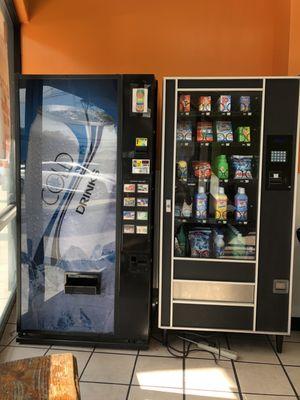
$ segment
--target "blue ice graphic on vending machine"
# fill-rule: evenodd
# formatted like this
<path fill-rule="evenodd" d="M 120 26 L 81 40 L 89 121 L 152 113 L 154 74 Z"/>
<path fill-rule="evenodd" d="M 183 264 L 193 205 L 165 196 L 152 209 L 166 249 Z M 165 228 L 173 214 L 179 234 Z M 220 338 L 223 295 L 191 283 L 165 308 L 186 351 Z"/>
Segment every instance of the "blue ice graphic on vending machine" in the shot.
<path fill-rule="evenodd" d="M 42 331 L 110 333 L 114 333 L 115 301 L 116 223 L 116 172 L 117 167 L 118 83 L 116 79 L 98 80 L 71 79 L 67 80 L 51 79 L 25 82 L 25 86 L 20 92 L 21 116 L 21 181 L 22 185 L 21 208 L 21 294 L 21 329 Z M 84 293 L 66 293 L 65 288 L 67 273 L 90 274 L 101 276 L 101 287 L 99 293 L 92 295 Z"/>

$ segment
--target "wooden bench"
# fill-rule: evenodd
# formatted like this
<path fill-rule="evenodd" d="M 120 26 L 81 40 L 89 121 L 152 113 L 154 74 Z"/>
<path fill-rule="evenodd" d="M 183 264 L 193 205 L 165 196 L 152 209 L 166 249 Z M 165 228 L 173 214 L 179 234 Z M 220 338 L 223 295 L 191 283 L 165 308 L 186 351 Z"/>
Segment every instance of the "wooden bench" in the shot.
<path fill-rule="evenodd" d="M 70 353 L 64 353 L 13 361 L 0 364 L 0 400 L 80 400 L 79 382 L 77 368 L 77 362 L 75 357 Z"/>

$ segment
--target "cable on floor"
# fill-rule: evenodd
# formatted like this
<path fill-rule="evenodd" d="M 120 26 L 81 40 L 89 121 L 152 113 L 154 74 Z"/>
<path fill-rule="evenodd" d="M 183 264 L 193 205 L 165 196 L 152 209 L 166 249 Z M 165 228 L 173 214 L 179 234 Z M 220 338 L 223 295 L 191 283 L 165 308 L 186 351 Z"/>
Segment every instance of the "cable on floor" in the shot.
<path fill-rule="evenodd" d="M 173 357 L 179 358 L 183 358 L 188 357 L 191 352 L 197 352 L 204 351 L 212 355 L 216 363 L 223 357 L 229 359 L 237 359 L 237 354 L 227 349 L 221 347 L 220 336 L 217 334 L 202 334 L 184 331 L 180 334 L 175 334 L 175 337 L 179 339 L 183 342 L 183 351 L 171 345 L 168 339 L 166 344 L 167 350 Z M 192 347 L 196 346 L 196 348 Z"/>

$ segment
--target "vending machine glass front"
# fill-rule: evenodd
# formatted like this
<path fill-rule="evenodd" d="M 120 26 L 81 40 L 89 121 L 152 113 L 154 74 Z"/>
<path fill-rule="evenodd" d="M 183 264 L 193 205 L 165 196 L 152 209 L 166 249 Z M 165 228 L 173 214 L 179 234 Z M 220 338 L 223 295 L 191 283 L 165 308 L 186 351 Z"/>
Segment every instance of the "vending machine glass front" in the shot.
<path fill-rule="evenodd" d="M 174 256 L 182 258 L 230 259 L 255 260 L 256 256 L 261 142 L 261 92 L 245 90 L 216 90 L 183 90 L 178 92 L 177 105 L 176 152 L 174 205 Z"/>

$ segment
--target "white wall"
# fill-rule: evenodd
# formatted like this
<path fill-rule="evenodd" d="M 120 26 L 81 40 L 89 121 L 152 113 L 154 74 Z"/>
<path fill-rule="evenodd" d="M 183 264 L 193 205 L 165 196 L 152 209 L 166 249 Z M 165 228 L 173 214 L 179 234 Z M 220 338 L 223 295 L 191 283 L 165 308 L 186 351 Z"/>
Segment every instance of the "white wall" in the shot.
<path fill-rule="evenodd" d="M 294 263 L 294 277 L 293 294 L 293 298 L 292 317 L 300 317 L 300 244 L 296 238 L 295 242 Z M 296 229 L 300 227 L 300 174 L 298 174 L 297 190 L 296 217 Z"/>

